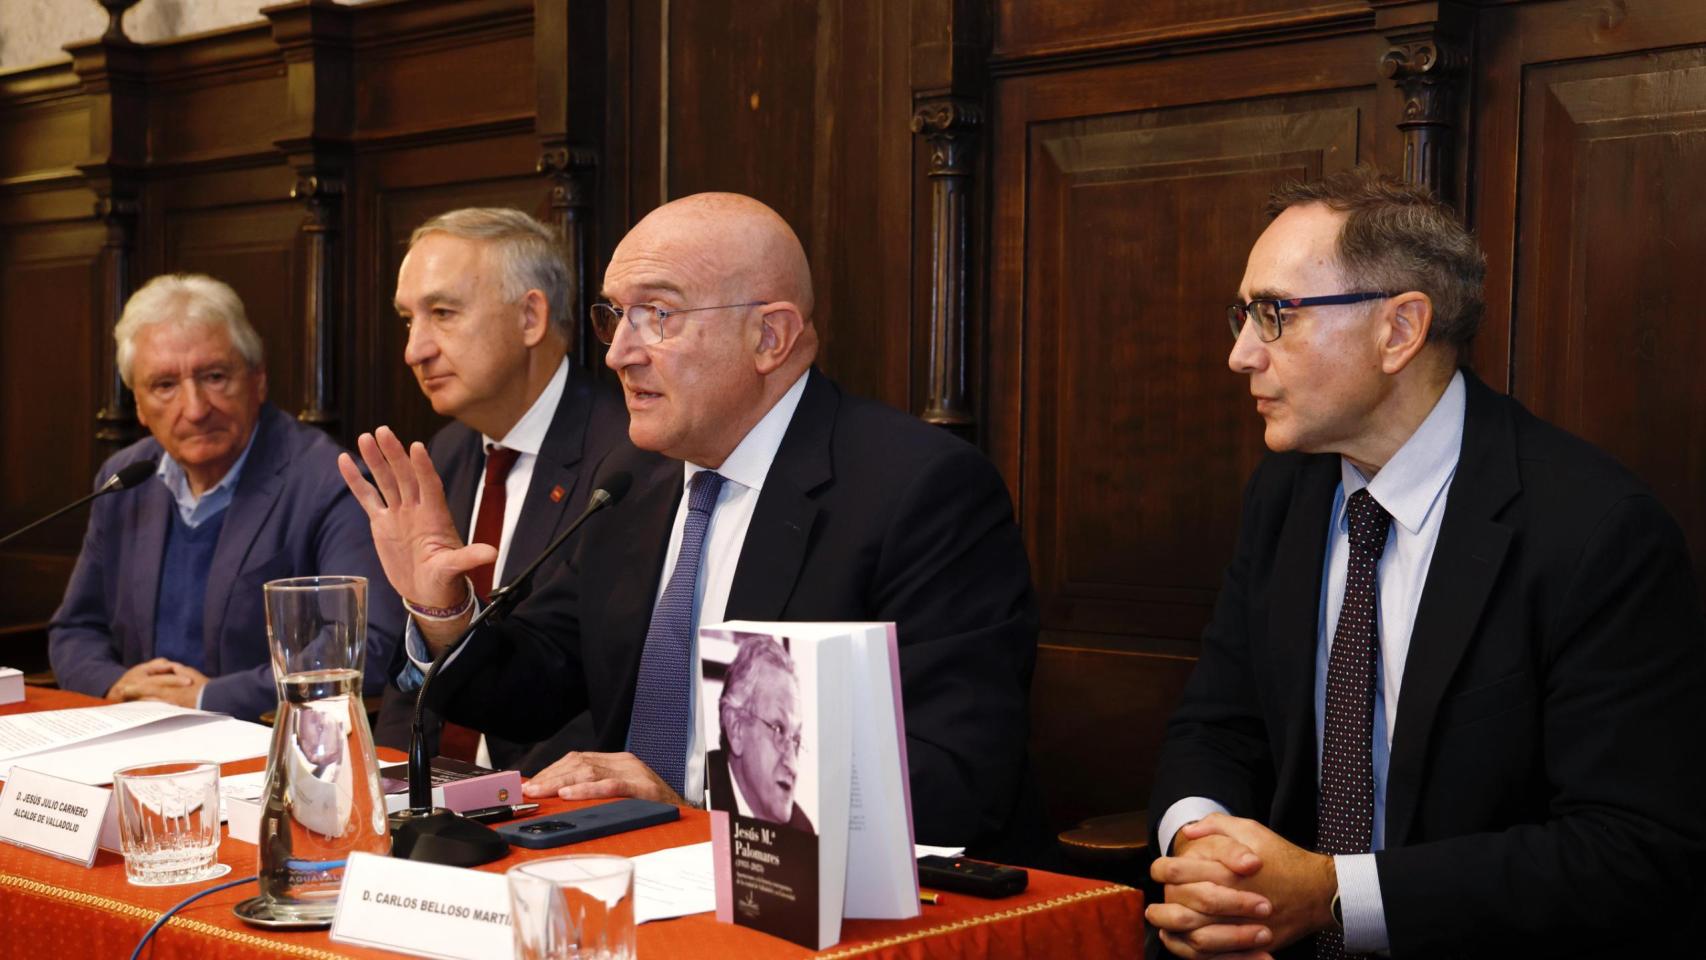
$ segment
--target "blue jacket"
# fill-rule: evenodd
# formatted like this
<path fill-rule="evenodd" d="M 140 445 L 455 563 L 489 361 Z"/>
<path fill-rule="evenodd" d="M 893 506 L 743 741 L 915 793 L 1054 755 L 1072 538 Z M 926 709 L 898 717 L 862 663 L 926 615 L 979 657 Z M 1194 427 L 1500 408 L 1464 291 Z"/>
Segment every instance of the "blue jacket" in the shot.
<path fill-rule="evenodd" d="M 225 517 L 207 583 L 203 621 L 205 673 L 211 678 L 202 696 L 202 708 L 252 720 L 277 705 L 268 647 L 262 585 L 272 579 L 316 575 L 360 575 L 369 581 L 364 692 L 379 693 L 401 631 L 404 610 L 376 560 L 368 520 L 337 472 L 338 445 L 318 429 L 302 425 L 269 403 L 260 411 L 256 436 Z M 102 697 L 128 668 L 155 656 L 154 623 L 166 536 L 175 503 L 165 484 L 153 478 L 136 487 L 97 499 L 65 596 L 49 627 L 50 658 L 62 687 Z M 115 454 L 99 468 L 96 485 L 129 463 L 163 455 L 161 446 L 148 437 Z"/>

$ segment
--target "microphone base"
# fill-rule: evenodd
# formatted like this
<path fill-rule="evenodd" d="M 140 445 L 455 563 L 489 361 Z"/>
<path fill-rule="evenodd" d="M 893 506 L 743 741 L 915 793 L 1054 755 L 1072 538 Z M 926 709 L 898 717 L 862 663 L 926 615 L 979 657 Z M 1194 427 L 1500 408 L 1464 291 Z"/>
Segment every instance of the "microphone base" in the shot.
<path fill-rule="evenodd" d="M 392 841 L 392 854 L 394 858 L 462 867 L 472 867 L 496 861 L 507 855 L 510 845 L 490 827 L 455 815 L 441 807 L 428 810 L 406 809 L 390 814 L 389 819 Z"/>

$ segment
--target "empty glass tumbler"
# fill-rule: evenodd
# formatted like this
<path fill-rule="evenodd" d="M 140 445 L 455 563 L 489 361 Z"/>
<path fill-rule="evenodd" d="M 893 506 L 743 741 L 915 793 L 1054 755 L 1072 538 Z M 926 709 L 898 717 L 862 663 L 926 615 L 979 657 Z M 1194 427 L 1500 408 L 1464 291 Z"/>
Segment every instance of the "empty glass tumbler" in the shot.
<path fill-rule="evenodd" d="M 633 863 L 624 857 L 601 855 L 576 855 L 529 861 L 510 868 L 506 873 L 511 903 L 511 918 L 516 960 L 633 960 L 636 950 Z"/>
<path fill-rule="evenodd" d="M 114 801 L 118 806 L 121 842 L 128 882 L 138 885 L 153 886 L 198 882 L 230 871 L 217 860 L 220 838 L 219 765 L 200 761 L 175 761 L 143 764 L 114 771 Z"/>

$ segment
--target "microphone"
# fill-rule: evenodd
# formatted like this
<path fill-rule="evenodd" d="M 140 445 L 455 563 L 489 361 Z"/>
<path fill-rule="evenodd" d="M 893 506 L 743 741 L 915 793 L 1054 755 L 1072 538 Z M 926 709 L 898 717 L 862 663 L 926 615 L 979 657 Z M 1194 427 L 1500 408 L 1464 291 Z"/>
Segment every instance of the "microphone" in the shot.
<path fill-rule="evenodd" d="M 112 475 L 93 492 L 0 538 L 0 546 L 21 535 L 70 511 L 106 494 L 135 487 L 157 472 L 158 458 L 150 458 L 129 464 Z"/>
<path fill-rule="evenodd" d="M 502 858 L 509 845 L 488 826 L 432 806 L 432 781 L 423 728 L 427 690 L 447 660 L 485 624 L 499 621 L 531 593 L 532 581 L 538 569 L 594 514 L 618 503 L 632 487 L 632 475 L 624 470 L 610 475 L 589 497 L 583 513 L 551 542 L 519 575 L 492 593 L 484 607 L 474 616 L 460 636 L 433 658 L 420 687 L 413 716 L 409 763 L 409 807 L 390 815 L 394 857 L 470 868 Z"/>

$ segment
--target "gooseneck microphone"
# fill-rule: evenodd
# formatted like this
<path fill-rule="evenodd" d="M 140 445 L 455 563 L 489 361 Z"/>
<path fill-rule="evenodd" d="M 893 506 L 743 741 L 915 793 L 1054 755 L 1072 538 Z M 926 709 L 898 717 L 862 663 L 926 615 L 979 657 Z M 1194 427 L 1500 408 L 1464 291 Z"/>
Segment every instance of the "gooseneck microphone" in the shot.
<path fill-rule="evenodd" d="M 624 470 L 610 475 L 589 497 L 583 513 L 561 533 L 517 576 L 494 592 L 458 638 L 435 656 L 422 681 L 413 715 L 409 762 L 409 808 L 390 815 L 394 857 L 465 867 L 496 861 L 507 853 L 508 844 L 489 827 L 432 806 L 431 764 L 427 755 L 424 727 L 426 695 L 431 683 L 454 652 L 485 624 L 499 621 L 531 593 L 534 574 L 592 515 L 619 502 L 632 486 L 632 475 Z"/>
<path fill-rule="evenodd" d="M 129 464 L 112 475 L 93 492 L 0 538 L 0 546 L 25 533 L 97 498 L 110 493 L 131 488 L 140 484 L 157 472 L 158 458 L 150 458 Z"/>

